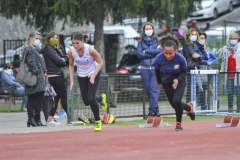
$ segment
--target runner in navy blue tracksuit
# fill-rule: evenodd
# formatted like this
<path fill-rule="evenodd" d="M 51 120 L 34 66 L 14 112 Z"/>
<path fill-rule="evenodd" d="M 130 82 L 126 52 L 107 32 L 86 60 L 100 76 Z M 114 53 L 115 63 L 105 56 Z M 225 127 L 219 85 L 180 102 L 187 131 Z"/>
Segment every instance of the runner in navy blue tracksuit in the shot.
<path fill-rule="evenodd" d="M 164 89 L 169 101 L 171 105 L 175 110 L 176 116 L 176 131 L 180 131 L 184 129 L 181 126 L 183 110 L 187 110 L 188 114 L 192 120 L 195 120 L 195 113 L 194 113 L 192 108 L 192 104 L 190 103 L 187 104 L 182 102 L 182 97 L 183 97 L 186 84 L 186 80 L 185 75 L 186 77 L 187 66 L 186 59 L 179 53 L 177 51 L 179 45 L 179 41 L 176 37 L 169 34 L 170 35 L 164 36 L 166 37 L 161 38 L 160 43 L 163 49 L 163 52 L 159 54 L 156 58 L 154 63 L 157 80 L 157 81 L 160 86 L 161 84 Z"/>

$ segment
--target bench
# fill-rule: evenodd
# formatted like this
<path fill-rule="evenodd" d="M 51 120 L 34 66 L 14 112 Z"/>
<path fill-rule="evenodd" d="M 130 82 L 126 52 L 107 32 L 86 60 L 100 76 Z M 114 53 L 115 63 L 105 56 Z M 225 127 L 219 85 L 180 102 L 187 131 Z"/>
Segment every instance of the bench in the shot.
<path fill-rule="evenodd" d="M 0 82 L 0 99 L 4 99 L 6 101 L 7 99 L 8 112 L 10 112 L 12 105 L 13 105 L 17 104 L 15 103 L 17 99 L 20 99 L 18 98 L 22 99 L 21 110 L 22 112 L 24 105 L 23 96 L 18 96 L 13 94 L 13 91 L 10 87 L 9 89 L 5 87 L 2 86 Z"/>

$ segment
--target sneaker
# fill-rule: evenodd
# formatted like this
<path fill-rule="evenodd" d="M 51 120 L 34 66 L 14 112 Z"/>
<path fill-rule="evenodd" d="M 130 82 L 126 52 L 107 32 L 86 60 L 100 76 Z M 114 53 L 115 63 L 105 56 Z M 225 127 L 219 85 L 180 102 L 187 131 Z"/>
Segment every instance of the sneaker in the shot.
<path fill-rule="evenodd" d="M 102 103 L 101 101 L 102 108 L 103 110 L 107 110 L 108 107 L 106 99 L 106 94 L 103 94 L 101 95 L 102 99 Z"/>
<path fill-rule="evenodd" d="M 61 109 L 58 113 L 58 115 L 60 118 L 65 116 L 66 114 L 67 113 L 63 110 L 65 109 Z"/>
<path fill-rule="evenodd" d="M 54 116 L 55 119 L 58 119 L 59 117 L 58 113 L 55 113 Z"/>
<path fill-rule="evenodd" d="M 54 119 L 52 119 L 52 120 L 48 122 L 48 124 L 53 125 L 58 125 L 62 124 L 58 122 Z"/>
<path fill-rule="evenodd" d="M 85 116 L 83 114 L 81 118 L 84 123 L 89 124 L 90 124 L 90 122 L 88 118 Z"/>
<path fill-rule="evenodd" d="M 182 131 L 183 129 L 181 126 L 181 122 L 176 122 L 176 126 L 175 131 Z"/>
<path fill-rule="evenodd" d="M 187 114 L 190 118 L 191 120 L 195 120 L 195 113 L 193 111 L 193 105 L 190 101 L 188 104 L 189 108 L 189 110 Z"/>
<path fill-rule="evenodd" d="M 102 130 L 102 123 L 99 119 L 99 121 L 95 121 L 94 130 L 96 132 L 98 132 Z"/>

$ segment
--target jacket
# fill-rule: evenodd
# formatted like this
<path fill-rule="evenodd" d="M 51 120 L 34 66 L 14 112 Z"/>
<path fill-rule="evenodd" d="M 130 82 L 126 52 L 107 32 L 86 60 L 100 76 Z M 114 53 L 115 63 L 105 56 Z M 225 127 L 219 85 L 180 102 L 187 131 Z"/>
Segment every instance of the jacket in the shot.
<path fill-rule="evenodd" d="M 62 75 L 61 67 L 65 67 L 67 66 L 66 61 L 62 58 L 59 56 L 61 55 L 60 51 L 56 48 L 50 45 L 46 45 L 46 46 L 43 50 L 43 55 L 45 60 L 47 72 L 48 75 L 54 75 L 52 74 L 58 75 Z"/>
<path fill-rule="evenodd" d="M 44 67 L 44 61 L 40 55 L 39 50 L 33 46 L 31 44 L 24 49 L 24 53 L 23 56 L 25 56 L 25 62 L 28 66 L 29 67 L 29 71 L 36 75 L 37 77 L 37 83 L 35 86 L 31 86 L 25 85 L 25 93 L 28 94 L 34 94 L 39 92 L 43 92 L 45 87 L 45 83 L 44 72 L 45 68 Z"/>
<path fill-rule="evenodd" d="M 138 43 L 137 50 L 137 56 L 140 60 L 140 65 L 146 68 L 150 68 L 154 69 L 153 62 L 154 64 L 155 58 L 158 54 L 162 52 L 162 48 L 157 48 L 158 44 L 158 38 L 154 38 L 154 41 L 152 45 L 148 45 L 144 40 L 140 40 Z"/>
<path fill-rule="evenodd" d="M 183 47 L 183 54 L 186 59 L 188 68 L 188 71 L 192 69 L 200 68 L 199 67 L 199 65 L 206 65 L 207 63 L 207 57 L 206 53 L 203 53 L 196 44 L 193 44 L 189 42 L 186 42 Z M 195 52 L 196 53 L 200 55 L 200 58 L 196 59 L 193 59 L 192 56 Z"/>
<path fill-rule="evenodd" d="M 234 47 L 232 47 L 228 45 L 223 47 L 222 57 L 221 70 L 219 71 L 223 72 L 227 72 L 228 66 L 228 58 L 231 52 L 231 50 L 234 50 L 234 56 L 233 56 L 236 60 L 236 72 L 239 72 L 240 74 L 240 43 L 239 43 Z M 225 86 L 227 82 L 227 80 L 226 82 L 227 76 L 227 74 L 224 74 L 225 80 Z M 237 78 L 235 78 L 234 83 L 235 86 L 237 86 Z"/>

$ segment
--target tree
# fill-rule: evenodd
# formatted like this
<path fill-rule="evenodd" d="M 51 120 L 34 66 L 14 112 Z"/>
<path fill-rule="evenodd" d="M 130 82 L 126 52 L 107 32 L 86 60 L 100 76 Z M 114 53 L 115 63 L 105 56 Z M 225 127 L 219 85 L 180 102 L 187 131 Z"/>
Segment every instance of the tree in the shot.
<path fill-rule="evenodd" d="M 150 21 L 150 22 L 154 20 L 158 22 L 161 26 L 164 25 L 168 27 L 169 28 L 177 27 L 180 26 L 182 20 L 186 18 L 188 16 L 189 12 L 193 11 L 193 5 L 194 1 L 199 1 L 197 0 L 146 0 L 142 0 L 138 11 L 138 15 L 141 15 L 142 17 L 146 16 L 148 21 Z"/>
<path fill-rule="evenodd" d="M 135 16 L 147 17 L 148 21 L 157 20 L 160 24 L 164 23 L 170 27 L 178 25 L 186 16 L 189 10 L 189 6 L 193 5 L 194 0 L 127 0 L 59 0 L 22 0 L 20 4 L 18 0 L 0 0 L 0 11 L 1 15 L 5 17 L 10 18 L 15 15 L 19 15 L 22 19 L 26 20 L 26 25 L 33 26 L 38 29 L 43 33 L 52 30 L 54 26 L 57 19 L 64 20 L 65 23 L 72 23 L 76 24 L 93 23 L 95 27 L 95 34 L 94 39 L 95 43 L 95 47 L 99 52 L 104 59 L 104 47 L 103 22 L 109 17 L 111 17 L 114 23 L 120 22 L 126 17 L 137 17 Z"/>
<path fill-rule="evenodd" d="M 124 17 L 130 13 L 136 13 L 136 6 L 135 0 L 131 1 L 104 0 L 68 0 L 70 1 L 62 0 L 22 0 L 20 4 L 18 0 L 10 0 L 6 1 L 4 0 L 0 0 L 1 5 L 0 8 L 0 12 L 4 17 L 11 18 L 15 15 L 20 15 L 21 18 L 25 20 L 27 25 L 36 27 L 42 32 L 47 32 L 53 29 L 56 19 L 63 19 L 65 23 L 70 23 L 81 24 L 90 22 L 94 24 L 95 28 L 95 34 L 94 39 L 95 43 L 95 47 L 100 53 L 103 58 L 104 56 L 104 47 L 103 24 L 104 20 L 110 15 L 113 19 L 114 22 L 120 22 Z"/>
<path fill-rule="evenodd" d="M 104 42 L 103 25 L 104 19 L 108 18 L 110 14 L 110 16 L 113 20 L 114 23 L 122 21 L 122 19 L 130 13 L 134 14 L 136 9 L 134 8 L 138 5 L 136 5 L 135 1 L 128 1 L 106 0 L 73 0 L 69 1 L 63 0 L 56 0 L 56 2 L 54 6 L 53 7 L 56 14 L 67 22 L 70 17 L 70 22 L 73 23 L 79 24 L 88 23 L 90 22 L 94 24 L 95 28 L 94 39 L 95 44 L 95 48 L 99 51 L 102 57 L 104 57 Z"/>
<path fill-rule="evenodd" d="M 3 16 L 10 19 L 11 18 L 16 15 L 20 15 L 21 18 L 25 20 L 27 25 L 36 27 L 39 31 L 44 32 L 49 31 L 53 28 L 55 24 L 56 16 L 52 9 L 51 8 L 54 4 L 54 0 L 21 0 L 19 3 L 19 0 L 10 0 L 6 1 L 4 0 L 0 0 L 0 10 L 1 16 Z"/>

